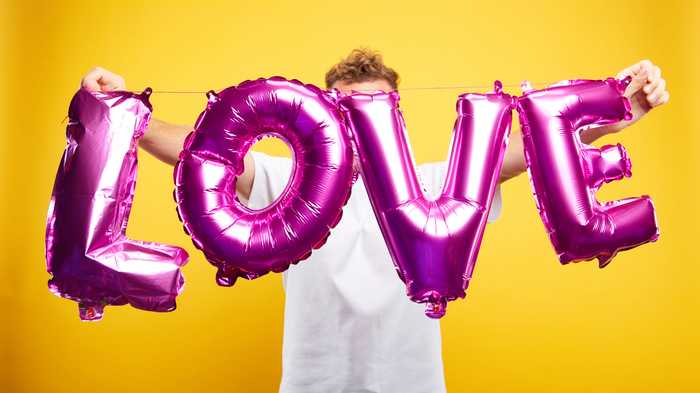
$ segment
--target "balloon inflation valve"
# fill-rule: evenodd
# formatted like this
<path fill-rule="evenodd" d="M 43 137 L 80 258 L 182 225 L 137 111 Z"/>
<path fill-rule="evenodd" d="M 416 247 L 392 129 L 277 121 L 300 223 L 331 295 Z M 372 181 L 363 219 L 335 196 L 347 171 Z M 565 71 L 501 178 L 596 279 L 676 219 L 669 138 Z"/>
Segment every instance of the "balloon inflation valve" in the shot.
<path fill-rule="evenodd" d="M 446 299 L 438 294 L 437 292 L 431 291 L 426 302 L 425 315 L 430 318 L 437 319 L 441 318 L 445 315 L 446 311 L 447 303 Z"/>
<path fill-rule="evenodd" d="M 218 268 L 216 275 L 216 281 L 219 286 L 224 286 L 229 287 L 234 285 L 238 276 L 238 274 L 235 269 L 227 270 L 223 268 Z"/>
<path fill-rule="evenodd" d="M 214 103 L 218 102 L 220 98 L 214 90 L 208 90 L 206 94 L 209 103 Z"/>
<path fill-rule="evenodd" d="M 602 269 L 609 265 L 614 255 L 609 255 L 608 254 L 599 256 L 598 255 L 599 269 Z"/>
<path fill-rule="evenodd" d="M 632 76 L 629 75 L 624 78 L 620 80 L 619 80 L 618 84 L 620 92 L 620 93 L 624 93 L 627 87 L 631 82 L 632 80 Z"/>
<path fill-rule="evenodd" d="M 79 316 L 82 321 L 98 321 L 102 319 L 104 310 L 104 305 L 90 305 L 83 303 L 79 303 Z"/>
<path fill-rule="evenodd" d="M 501 81 L 499 80 L 495 80 L 494 83 L 494 93 L 498 94 L 502 94 L 503 92 L 503 85 Z"/>

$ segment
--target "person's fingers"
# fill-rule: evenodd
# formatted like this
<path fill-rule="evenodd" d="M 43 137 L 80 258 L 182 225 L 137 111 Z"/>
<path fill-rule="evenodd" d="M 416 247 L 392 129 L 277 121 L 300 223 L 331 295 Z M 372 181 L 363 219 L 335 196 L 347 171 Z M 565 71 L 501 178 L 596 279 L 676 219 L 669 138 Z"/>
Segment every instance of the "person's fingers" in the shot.
<path fill-rule="evenodd" d="M 639 71 L 638 74 L 643 74 L 647 76 L 648 77 L 650 77 L 654 75 L 654 70 L 655 66 L 654 65 L 651 61 L 647 60 L 643 60 L 638 63 L 639 67 Z"/>
<path fill-rule="evenodd" d="M 102 69 L 98 67 L 92 69 L 85 75 L 81 81 L 81 87 L 85 88 L 91 91 L 100 91 L 101 89 L 100 85 L 98 81 L 101 77 Z"/>
<path fill-rule="evenodd" d="M 651 62 L 648 60 L 643 60 L 636 63 L 624 69 L 617 74 L 617 79 L 622 79 L 628 76 L 636 77 L 643 73 L 650 68 Z"/>
<path fill-rule="evenodd" d="M 117 84 L 107 80 L 101 79 L 99 82 L 102 91 L 106 92 L 110 91 L 119 90 Z"/>
<path fill-rule="evenodd" d="M 125 83 L 124 79 L 120 76 L 113 73 L 107 71 L 98 81 L 103 88 L 103 90 L 111 91 L 116 90 L 125 90 Z"/>
<path fill-rule="evenodd" d="M 638 69 L 638 63 L 624 69 L 617 74 L 616 78 L 619 79 L 623 79 L 628 76 L 631 76 L 635 74 L 637 69 Z"/>
<path fill-rule="evenodd" d="M 83 79 L 80 86 L 92 91 L 104 91 L 123 90 L 126 88 L 124 79 L 118 75 L 100 67 L 96 67 L 88 72 Z"/>
<path fill-rule="evenodd" d="M 81 82 L 81 87 L 93 92 L 101 90 L 100 86 L 96 80 L 92 79 L 84 78 Z"/>
<path fill-rule="evenodd" d="M 649 78 L 649 80 L 645 85 L 643 89 L 644 93 L 648 95 L 652 93 L 655 89 L 656 90 L 659 85 L 663 80 L 662 78 Z"/>
<path fill-rule="evenodd" d="M 103 91 L 124 90 L 125 86 L 125 82 L 122 77 L 104 69 L 98 81 Z"/>
<path fill-rule="evenodd" d="M 633 78 L 625 90 L 624 95 L 629 98 L 643 88 L 647 82 L 650 74 L 653 70 L 653 64 L 648 60 L 643 60 L 619 72 L 616 79 L 623 79 L 628 76 Z"/>
<path fill-rule="evenodd" d="M 661 75 L 661 69 L 649 60 L 643 60 L 633 65 L 626 68 L 618 73 L 617 78 L 622 79 L 628 76 L 633 78 L 624 95 L 629 97 L 641 89 L 645 95 L 646 100 L 651 107 L 662 105 L 668 102 L 670 98 L 670 94 L 666 89 L 666 82 Z"/>
<path fill-rule="evenodd" d="M 617 73 L 619 74 L 616 75 L 616 79 L 621 80 L 628 76 L 632 75 L 632 72 L 631 67 L 628 67 Z"/>
<path fill-rule="evenodd" d="M 662 97 L 666 89 L 666 82 L 663 78 L 659 78 L 654 81 L 654 86 L 650 93 L 646 97 L 650 105 L 653 105 L 658 99 Z"/>
<path fill-rule="evenodd" d="M 648 94 L 649 93 L 653 90 L 654 90 L 657 84 L 656 82 L 661 79 L 661 69 L 657 66 L 653 66 L 647 78 L 647 84 L 645 87 L 644 92 Z"/>

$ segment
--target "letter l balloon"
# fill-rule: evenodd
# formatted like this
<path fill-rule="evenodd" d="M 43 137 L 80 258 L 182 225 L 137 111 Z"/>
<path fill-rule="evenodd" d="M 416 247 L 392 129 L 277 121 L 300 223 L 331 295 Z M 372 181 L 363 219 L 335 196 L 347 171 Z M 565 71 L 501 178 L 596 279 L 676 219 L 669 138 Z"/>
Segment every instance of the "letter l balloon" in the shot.
<path fill-rule="evenodd" d="M 46 253 L 47 271 L 53 275 L 48 285 L 53 294 L 79 302 L 80 319 L 85 320 L 98 320 L 102 318 L 104 306 L 130 304 L 137 308 L 152 311 L 170 311 L 176 308 L 176 298 L 183 288 L 184 282 L 180 269 L 188 261 L 188 254 L 181 248 L 164 244 L 129 239 L 125 234 L 135 191 L 137 168 L 137 142 L 146 130 L 151 113 L 151 106 L 148 100 L 151 90 L 138 94 L 124 91 L 104 92 L 91 92 L 80 88 L 70 103 L 66 146 L 57 173 L 48 212 L 46 232 Z"/>

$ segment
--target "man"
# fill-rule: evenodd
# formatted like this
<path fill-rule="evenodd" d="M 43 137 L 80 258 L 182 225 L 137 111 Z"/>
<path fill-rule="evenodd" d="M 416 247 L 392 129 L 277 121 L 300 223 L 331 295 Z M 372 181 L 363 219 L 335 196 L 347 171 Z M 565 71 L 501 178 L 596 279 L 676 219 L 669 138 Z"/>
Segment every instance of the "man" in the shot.
<path fill-rule="evenodd" d="M 424 316 L 424 306 L 411 302 L 405 295 L 405 287 L 397 277 L 362 182 L 358 179 L 340 222 L 325 245 L 304 262 L 290 267 L 283 275 L 286 295 L 282 377 L 280 393 L 365 392 L 436 393 L 445 391 L 441 354 L 439 322 Z M 397 90 L 399 74 L 383 64 L 380 54 L 365 50 L 354 50 L 326 74 L 326 86 L 348 93 L 352 90 Z M 630 75 L 633 79 L 625 93 L 632 103 L 633 120 L 583 131 L 582 140 L 588 144 L 608 133 L 618 132 L 642 117 L 653 108 L 668 102 L 669 96 L 659 68 L 646 59 L 620 72 L 618 78 Z M 270 204 L 285 188 L 291 169 L 291 160 L 251 152 L 245 156 L 245 170 L 236 183 L 237 194 L 256 210 Z M 171 166 L 176 163 L 185 138 L 192 126 L 177 126 L 153 119 L 139 146 Z M 517 136 L 510 139 L 500 178 L 502 182 L 523 172 L 526 168 L 521 137 Z M 91 90 L 125 90 L 124 78 L 97 67 L 83 78 L 82 85 Z M 446 163 L 433 163 L 416 167 L 429 193 L 438 193 L 446 170 Z M 491 222 L 499 215 L 502 199 L 498 190 L 488 218 Z"/>

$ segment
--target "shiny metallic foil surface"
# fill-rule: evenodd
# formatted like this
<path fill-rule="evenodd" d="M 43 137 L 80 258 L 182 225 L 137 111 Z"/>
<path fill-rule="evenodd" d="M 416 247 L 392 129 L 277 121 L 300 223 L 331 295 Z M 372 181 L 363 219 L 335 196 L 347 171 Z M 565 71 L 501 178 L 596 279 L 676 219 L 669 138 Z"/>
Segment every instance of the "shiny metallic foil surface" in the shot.
<path fill-rule="evenodd" d="M 346 117 L 359 153 L 361 172 L 371 203 L 399 276 L 406 283 L 408 296 L 415 302 L 426 303 L 426 316 L 438 319 L 445 314 L 448 301 L 463 297 L 471 279 L 503 161 L 511 126 L 511 114 L 514 107 L 514 98 L 502 91 L 500 82 L 496 82 L 494 92 L 485 94 L 468 93 L 459 96 L 457 103 L 457 118 L 453 132 L 446 176 L 441 193 L 436 199 L 427 198 L 416 175 L 414 160 L 410 150 L 404 120 L 398 105 L 399 96 L 396 92 L 371 94 L 357 93 L 341 98 L 340 104 Z"/>
<path fill-rule="evenodd" d="M 130 304 L 139 309 L 154 311 L 170 311 L 175 309 L 177 296 L 183 288 L 184 281 L 180 268 L 187 263 L 188 255 L 182 248 L 163 244 L 129 239 L 125 235 L 135 190 L 137 169 L 137 142 L 146 130 L 151 113 L 151 106 L 148 100 L 150 89 L 138 94 L 122 91 L 103 93 L 94 93 L 81 88 L 75 95 L 70 103 L 68 124 L 66 132 L 67 144 L 58 169 L 48 212 L 46 234 L 46 254 L 47 270 L 52 276 L 48 284 L 50 291 L 57 295 L 79 302 L 80 318 L 84 320 L 100 320 L 105 306 Z"/>
<path fill-rule="evenodd" d="M 610 78 L 606 80 L 577 80 L 565 81 L 541 90 L 529 90 L 517 99 L 528 171 L 537 206 L 549 236 L 562 264 L 598 258 L 600 268 L 606 266 L 617 253 L 657 239 L 659 232 L 653 204 L 649 196 L 644 196 L 600 203 L 596 198 L 596 192 L 602 184 L 631 176 L 631 163 L 622 145 L 607 145 L 599 149 L 581 142 L 580 134 L 583 129 L 631 119 L 630 105 L 623 93 L 629 81 Z"/>
<path fill-rule="evenodd" d="M 209 262 L 218 268 L 216 278 L 218 285 L 232 286 L 238 277 L 253 279 L 267 273 L 284 271 L 292 264 L 309 257 L 312 250 L 323 245 L 331 230 L 340 220 L 343 207 L 349 199 L 353 178 L 353 152 L 349 135 L 340 116 L 334 92 L 326 92 L 314 86 L 277 77 L 245 82 L 217 93 L 210 92 L 208 105 L 197 121 L 194 132 L 189 135 L 174 171 L 175 193 L 179 216 L 185 229 L 198 249 L 202 250 Z M 244 156 L 255 142 L 266 136 L 278 137 L 287 143 L 293 154 L 293 171 L 285 190 L 272 204 L 260 210 L 250 210 L 236 195 L 236 178 L 244 171 Z"/>

